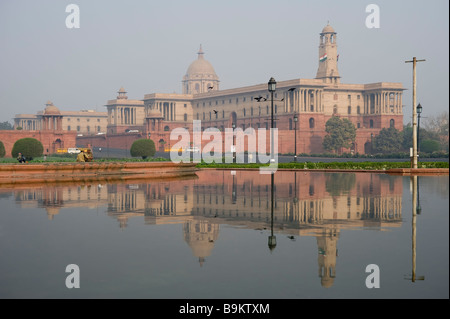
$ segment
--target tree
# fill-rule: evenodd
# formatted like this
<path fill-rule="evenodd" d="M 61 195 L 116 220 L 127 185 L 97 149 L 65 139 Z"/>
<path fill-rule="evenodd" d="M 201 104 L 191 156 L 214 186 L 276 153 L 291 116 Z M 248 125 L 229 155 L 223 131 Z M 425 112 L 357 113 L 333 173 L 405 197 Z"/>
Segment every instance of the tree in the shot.
<path fill-rule="evenodd" d="M 17 157 L 19 152 L 23 154 L 27 160 L 31 160 L 35 157 L 39 157 L 42 156 L 44 148 L 43 147 L 42 143 L 36 139 L 32 138 L 23 138 L 21 139 L 20 139 L 15 142 L 11 152 L 12 156 L 13 157 Z"/>
<path fill-rule="evenodd" d="M 0 158 L 3 158 L 4 157 L 6 153 L 4 145 L 2 141 L 0 141 Z"/>
<path fill-rule="evenodd" d="M 13 130 L 13 125 L 12 125 L 7 121 L 3 122 L 0 122 L 0 130 Z"/>
<path fill-rule="evenodd" d="M 374 152 L 379 153 L 385 154 L 398 152 L 401 151 L 403 138 L 402 133 L 393 127 L 388 128 L 383 128 L 380 132 L 374 139 Z"/>
<path fill-rule="evenodd" d="M 429 140 L 424 140 L 420 142 L 420 152 L 427 153 L 432 153 L 440 150 L 440 144 L 438 141 L 434 140 L 431 140 L 427 139 Z"/>
<path fill-rule="evenodd" d="M 339 151 L 343 148 L 350 148 L 355 141 L 356 135 L 356 129 L 352 122 L 347 119 L 341 119 L 336 116 L 332 116 L 326 123 L 326 129 L 327 135 L 324 137 L 323 146 L 325 150 L 334 151 Z"/>
<path fill-rule="evenodd" d="M 135 141 L 134 141 L 130 149 L 130 153 L 132 157 L 139 157 L 139 156 L 145 159 L 150 156 L 150 157 L 154 156 L 154 155 L 156 151 L 154 142 L 150 139 L 139 139 Z"/>

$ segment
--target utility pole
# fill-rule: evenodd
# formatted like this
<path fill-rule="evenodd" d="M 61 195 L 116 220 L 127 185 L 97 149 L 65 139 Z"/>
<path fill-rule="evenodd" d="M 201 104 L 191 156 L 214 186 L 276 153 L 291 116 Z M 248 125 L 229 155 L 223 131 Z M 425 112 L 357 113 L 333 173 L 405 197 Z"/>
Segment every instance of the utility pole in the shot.
<path fill-rule="evenodd" d="M 412 168 L 417 169 L 418 158 L 417 157 L 417 121 L 416 100 L 416 63 L 425 61 L 427 60 L 417 60 L 414 56 L 412 61 L 405 61 L 405 63 L 413 63 L 413 159 Z"/>

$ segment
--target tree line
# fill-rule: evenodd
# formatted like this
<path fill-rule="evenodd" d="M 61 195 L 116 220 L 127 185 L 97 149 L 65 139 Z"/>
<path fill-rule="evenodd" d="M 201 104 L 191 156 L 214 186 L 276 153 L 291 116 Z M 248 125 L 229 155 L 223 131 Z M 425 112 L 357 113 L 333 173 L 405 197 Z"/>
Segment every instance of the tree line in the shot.
<path fill-rule="evenodd" d="M 430 154 L 438 152 L 449 154 L 449 116 L 448 112 L 444 112 L 438 115 L 430 117 L 419 127 L 418 134 L 418 152 L 424 154 Z M 408 153 L 413 144 L 413 129 L 411 123 L 404 125 L 402 132 L 393 127 L 387 128 L 383 128 L 378 135 L 374 135 L 371 139 L 368 153 L 385 155 L 403 152 Z M 353 123 L 347 119 L 334 116 L 327 121 L 325 129 L 327 133 L 322 144 L 325 150 L 340 154 L 345 150 L 351 149 L 355 142 L 356 138 L 356 129 Z"/>

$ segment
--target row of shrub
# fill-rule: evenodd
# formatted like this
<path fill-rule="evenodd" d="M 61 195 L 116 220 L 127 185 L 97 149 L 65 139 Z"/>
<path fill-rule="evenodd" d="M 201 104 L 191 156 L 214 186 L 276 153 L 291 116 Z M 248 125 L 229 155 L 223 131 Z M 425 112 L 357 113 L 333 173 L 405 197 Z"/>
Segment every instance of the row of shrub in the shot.
<path fill-rule="evenodd" d="M 304 163 L 278 163 L 277 168 L 282 169 L 340 169 L 363 170 L 384 170 L 398 168 L 410 168 L 410 162 L 332 162 L 328 163 L 320 162 L 315 163 L 311 162 L 306 162 Z M 218 164 L 214 163 L 208 164 L 203 162 L 196 165 L 200 168 L 258 168 L 268 166 L 268 164 L 258 164 L 254 163 L 248 164 Z M 449 162 L 418 162 L 418 168 L 449 168 Z"/>

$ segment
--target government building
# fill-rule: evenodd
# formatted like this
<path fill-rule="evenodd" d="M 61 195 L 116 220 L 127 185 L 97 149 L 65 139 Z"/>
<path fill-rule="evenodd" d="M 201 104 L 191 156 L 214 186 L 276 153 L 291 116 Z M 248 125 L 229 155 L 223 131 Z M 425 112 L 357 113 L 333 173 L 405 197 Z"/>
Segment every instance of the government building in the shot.
<path fill-rule="evenodd" d="M 213 126 L 224 133 L 226 128 L 257 129 L 271 129 L 271 97 L 266 83 L 231 89 L 221 90 L 219 77 L 211 64 L 205 58 L 205 53 L 200 45 L 196 60 L 191 63 L 182 79 L 182 93 L 157 93 L 145 94 L 142 99 L 128 99 L 125 88 L 120 88 L 116 99 L 106 101 L 106 112 L 61 112 L 62 118 L 61 130 L 77 131 L 77 146 L 128 148 L 134 140 L 141 138 L 151 138 L 155 143 L 157 150 L 163 151 L 178 141 L 170 141 L 170 133 L 174 128 L 183 127 L 192 132 L 193 120 L 201 120 L 202 130 Z M 338 65 L 337 34 L 331 26 L 327 24 L 319 34 L 318 67 L 315 79 L 295 79 L 278 81 L 274 97 L 274 127 L 278 129 L 278 154 L 285 154 L 312 154 L 325 153 L 322 143 L 325 136 L 325 123 L 333 116 L 349 119 L 356 127 L 356 138 L 350 149 L 342 149 L 343 152 L 366 154 L 371 152 L 373 138 L 384 128 L 394 127 L 399 130 L 403 130 L 402 96 L 404 89 L 401 83 L 389 82 L 382 82 L 363 84 L 348 84 L 342 83 Z M 19 115 L 15 120 L 15 126 L 20 126 L 24 129 L 39 129 L 43 125 L 40 117 Z M 204 145 L 210 141 L 203 141 Z"/>

